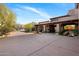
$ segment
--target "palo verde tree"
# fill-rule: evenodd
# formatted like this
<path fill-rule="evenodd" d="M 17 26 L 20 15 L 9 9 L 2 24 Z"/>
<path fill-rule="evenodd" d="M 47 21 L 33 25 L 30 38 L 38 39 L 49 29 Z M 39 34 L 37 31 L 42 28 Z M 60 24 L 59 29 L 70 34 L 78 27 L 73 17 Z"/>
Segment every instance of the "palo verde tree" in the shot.
<path fill-rule="evenodd" d="M 0 35 L 3 35 L 13 30 L 14 30 L 16 22 L 15 23 L 16 19 L 15 21 L 16 18 L 15 15 L 8 7 L 3 4 L 0 4 Z"/>
<path fill-rule="evenodd" d="M 37 23 L 33 22 L 31 23 L 25 24 L 24 27 L 26 32 L 30 32 L 34 31 L 34 25 Z"/>

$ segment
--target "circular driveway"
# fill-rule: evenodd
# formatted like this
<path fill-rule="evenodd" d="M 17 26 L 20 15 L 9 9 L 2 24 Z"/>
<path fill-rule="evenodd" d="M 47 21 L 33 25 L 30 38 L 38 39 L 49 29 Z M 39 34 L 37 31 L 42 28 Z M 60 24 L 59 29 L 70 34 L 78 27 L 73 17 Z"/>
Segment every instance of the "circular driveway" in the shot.
<path fill-rule="evenodd" d="M 71 55 L 72 57 L 72 55 L 74 56 L 77 55 L 75 56 L 79 55 L 79 37 L 78 36 L 74 37 L 61 36 L 56 34 L 51 33 L 47 33 L 33 34 L 29 33 L 31 34 L 28 33 L 27 35 L 27 33 L 17 32 L 16 35 L 7 37 L 8 38 L 2 39 L 0 41 L 0 56 L 55 56 L 53 55 L 58 56 L 67 56 Z"/>

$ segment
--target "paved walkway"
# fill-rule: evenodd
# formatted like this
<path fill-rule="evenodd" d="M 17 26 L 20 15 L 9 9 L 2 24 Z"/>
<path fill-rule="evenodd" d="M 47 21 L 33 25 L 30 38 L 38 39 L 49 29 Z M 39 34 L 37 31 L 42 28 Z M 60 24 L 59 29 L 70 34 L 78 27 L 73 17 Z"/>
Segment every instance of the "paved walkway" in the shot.
<path fill-rule="evenodd" d="M 25 35 L 27 34 L 12 36 L 2 40 L 0 40 L 0 56 L 79 56 L 79 37 L 78 36 L 76 37 L 72 37 L 60 36 L 56 34 L 48 33 L 43 33 L 39 34 L 31 34 Z M 17 32 L 18 35 L 20 32 Z"/>

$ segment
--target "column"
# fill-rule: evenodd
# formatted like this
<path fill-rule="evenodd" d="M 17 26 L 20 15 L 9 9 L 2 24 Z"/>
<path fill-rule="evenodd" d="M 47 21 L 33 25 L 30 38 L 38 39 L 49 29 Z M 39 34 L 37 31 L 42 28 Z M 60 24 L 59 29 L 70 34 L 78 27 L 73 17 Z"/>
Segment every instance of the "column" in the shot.
<path fill-rule="evenodd" d="M 44 24 L 43 26 L 43 32 L 47 31 L 46 30 L 46 26 Z"/>

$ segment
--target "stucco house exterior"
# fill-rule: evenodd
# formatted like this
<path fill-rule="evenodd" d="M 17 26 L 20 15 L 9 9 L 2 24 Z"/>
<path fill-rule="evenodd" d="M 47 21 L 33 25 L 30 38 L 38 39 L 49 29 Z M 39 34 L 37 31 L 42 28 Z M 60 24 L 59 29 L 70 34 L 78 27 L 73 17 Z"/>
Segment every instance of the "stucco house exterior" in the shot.
<path fill-rule="evenodd" d="M 64 28 L 68 26 L 73 26 L 75 31 L 77 30 L 76 34 L 77 33 L 78 35 L 79 31 L 79 3 L 77 3 L 75 8 L 68 11 L 67 15 L 55 17 L 54 18 L 50 18 L 50 21 L 38 22 L 40 23 L 35 25 L 36 27 L 36 31 L 39 32 L 46 32 L 55 33 L 59 33 L 60 34 L 66 32 L 64 31 L 69 31 Z"/>

